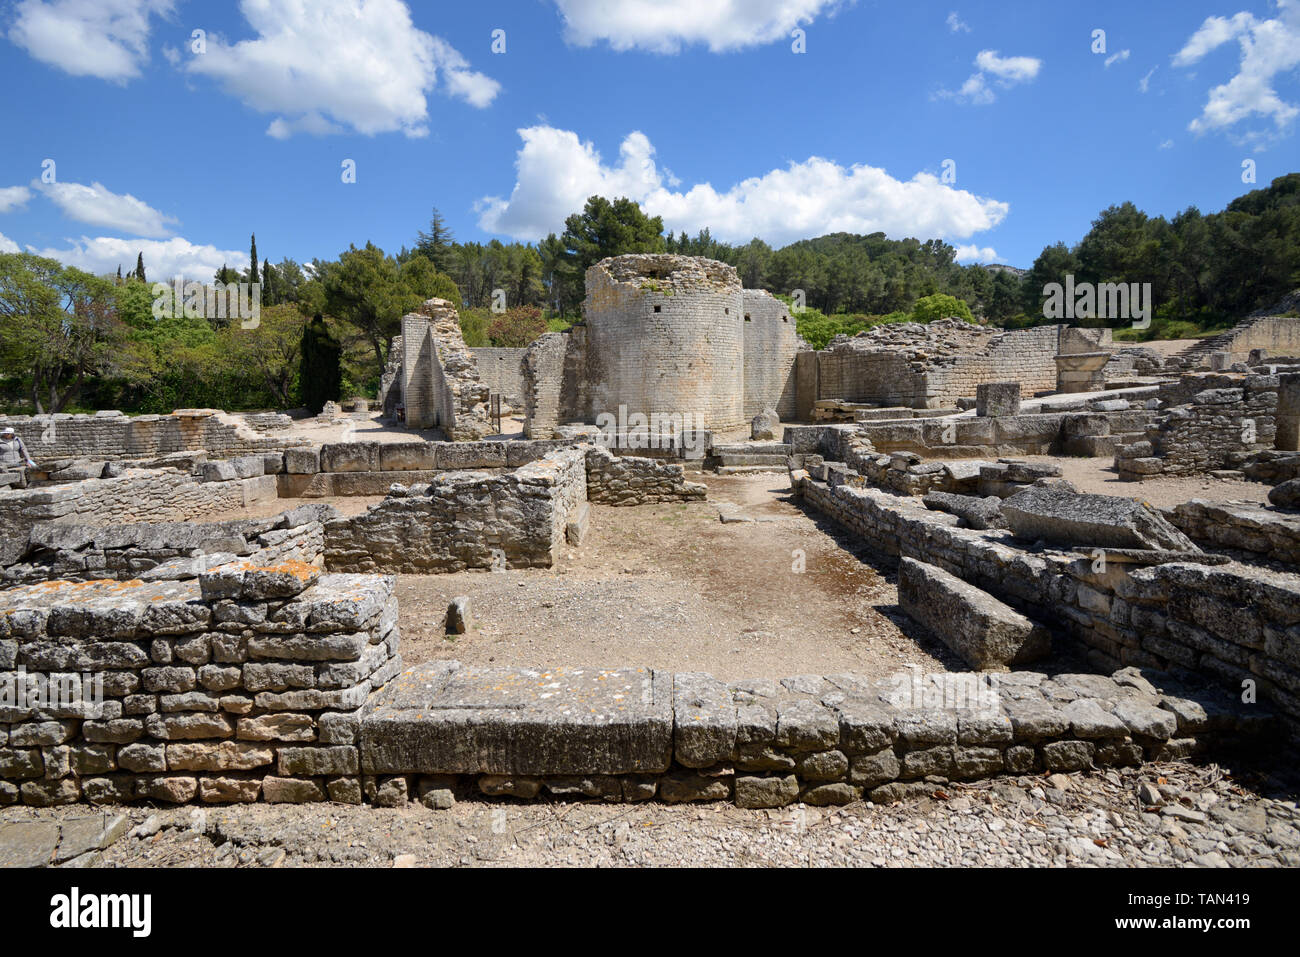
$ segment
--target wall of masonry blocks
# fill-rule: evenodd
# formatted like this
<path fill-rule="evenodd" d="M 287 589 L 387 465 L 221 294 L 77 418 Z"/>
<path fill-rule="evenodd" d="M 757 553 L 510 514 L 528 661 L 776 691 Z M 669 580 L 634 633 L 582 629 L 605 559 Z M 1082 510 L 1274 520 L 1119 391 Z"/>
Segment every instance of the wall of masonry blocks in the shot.
<path fill-rule="evenodd" d="M 1094 549 L 1082 547 L 1076 552 L 1032 547 L 1003 530 L 961 528 L 957 516 L 928 510 L 917 499 L 862 487 L 854 473 L 831 474 L 832 483 L 821 482 L 800 471 L 794 473 L 794 487 L 805 503 L 861 537 L 886 564 L 905 556 L 942 568 L 1051 628 L 1056 635 L 1076 640 L 1092 665 L 1102 671 L 1126 666 L 1181 671 L 1240 695 L 1242 679 L 1253 681 L 1262 705 L 1276 713 L 1292 737 L 1300 733 L 1300 576 L 1207 557 L 1204 564 L 1177 560 L 1186 556 L 1106 550 L 1099 569 Z M 1194 600 L 1181 583 L 1203 579 L 1207 585 Z M 1153 616 L 1154 608 L 1166 604 L 1169 610 Z"/>
<path fill-rule="evenodd" d="M 0 567 L 0 583 L 7 585 L 56 580 L 81 581 L 101 579 L 159 581 L 196 577 L 203 570 L 239 558 L 263 565 L 292 560 L 313 564 L 323 563 L 324 522 L 339 515 L 332 506 L 308 505 L 290 509 L 276 516 L 211 523 L 190 522 L 129 524 L 105 526 L 52 523 L 37 524 L 28 536 L 26 549 L 9 567 Z"/>
<path fill-rule="evenodd" d="M 1140 440 L 1117 448 L 1114 464 L 1122 479 L 1138 481 L 1156 475 L 1188 475 L 1235 467 L 1252 453 L 1273 448 L 1276 436 L 1280 378 L 1273 375 L 1189 374 L 1161 386 L 1162 414 Z"/>
<path fill-rule="evenodd" d="M 154 457 L 183 451 L 205 451 L 214 459 L 306 444 L 308 440 L 277 437 L 252 427 L 242 417 L 215 410 L 181 410 L 168 415 L 148 415 L 129 417 L 119 412 L 109 411 L 86 415 L 60 414 L 32 416 L 0 416 L 0 427 L 12 426 L 39 464 L 56 459 L 87 458 L 98 461 L 113 461 Z"/>
<path fill-rule="evenodd" d="M 991 382 L 1019 381 L 1025 394 L 1056 389 L 1056 357 L 1062 327 L 1053 325 L 1008 332 L 992 338 L 984 351 L 920 358 L 892 348 L 865 348 L 851 338 L 816 353 L 815 369 L 810 363 L 799 364 L 797 371 L 803 378 L 814 377 L 816 398 L 907 406 L 915 408 L 940 408 L 954 405 L 957 399 L 974 397 L 978 385 Z"/>
<path fill-rule="evenodd" d="M 0 490 L 0 567 L 12 564 L 25 551 L 32 528 L 46 522 L 76 525 L 95 525 L 189 521 L 242 508 L 277 496 L 276 477 L 263 475 L 240 478 L 233 474 L 223 481 L 200 481 L 186 471 L 171 469 L 130 470 L 123 476 L 19 490 Z"/>
<path fill-rule="evenodd" d="M 481 381 L 494 393 L 500 394 L 510 406 L 522 406 L 524 393 L 524 380 L 522 366 L 523 358 L 528 348 L 488 347 L 477 347 L 470 350 L 476 360 Z"/>
<path fill-rule="evenodd" d="M 774 409 L 782 420 L 793 420 L 797 414 L 797 401 L 795 375 L 795 357 L 801 348 L 809 348 L 798 336 L 795 317 L 791 315 L 789 307 L 766 291 L 745 289 L 743 293 L 744 406 L 743 415 L 749 419 L 769 407 Z"/>
<path fill-rule="evenodd" d="M 75 802 L 114 803 L 136 800 L 208 803 L 334 801 L 361 803 L 362 787 L 356 743 L 361 708 L 369 694 L 399 671 L 397 612 L 391 577 L 323 575 L 316 568 L 293 562 L 265 568 L 237 562 L 211 570 L 195 581 L 152 584 L 138 582 L 48 583 L 8 590 L 0 604 L 0 677 L 12 693 L 0 710 L 0 802 L 42 806 Z M 12 697 L 19 680 L 28 688 L 61 675 L 102 679 L 102 700 L 90 694 L 77 701 Z"/>

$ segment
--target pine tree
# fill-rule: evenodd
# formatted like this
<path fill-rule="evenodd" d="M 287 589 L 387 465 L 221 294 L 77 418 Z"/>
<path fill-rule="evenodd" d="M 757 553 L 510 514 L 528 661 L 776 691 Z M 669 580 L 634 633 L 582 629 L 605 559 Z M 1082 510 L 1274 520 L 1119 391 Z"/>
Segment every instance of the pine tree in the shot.
<path fill-rule="evenodd" d="M 116 285 L 121 286 L 123 281 L 122 276 L 122 270 L 120 264 L 118 264 L 116 278 Z"/>
<path fill-rule="evenodd" d="M 138 280 L 143 283 L 147 283 L 142 250 L 138 255 L 137 266 L 135 271 L 135 275 Z"/>
<path fill-rule="evenodd" d="M 451 265 L 451 258 L 453 235 L 444 218 L 437 207 L 433 207 L 429 230 L 419 232 L 415 251 L 429 259 L 437 268 L 439 272 L 448 272 Z"/>
<path fill-rule="evenodd" d="M 267 305 L 275 305 L 282 302 L 278 288 L 278 277 L 268 259 L 265 259 L 262 266 L 262 302 Z"/>

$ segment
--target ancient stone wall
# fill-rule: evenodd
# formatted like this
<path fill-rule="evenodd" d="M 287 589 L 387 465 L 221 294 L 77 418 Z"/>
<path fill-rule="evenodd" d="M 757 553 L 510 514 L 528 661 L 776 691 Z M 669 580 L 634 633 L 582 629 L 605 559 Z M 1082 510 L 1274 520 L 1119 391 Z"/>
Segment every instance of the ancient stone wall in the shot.
<path fill-rule="evenodd" d="M 748 420 L 770 406 L 782 420 L 793 420 L 797 414 L 797 401 L 795 375 L 795 358 L 800 349 L 807 347 L 797 334 L 795 320 L 787 306 L 766 291 L 745 289 L 743 293 L 744 401 L 743 414 Z"/>
<path fill-rule="evenodd" d="M 1140 440 L 1117 448 L 1114 464 L 1122 479 L 1136 481 L 1156 475 L 1184 475 L 1236 468 L 1254 452 L 1274 448 L 1279 384 L 1278 376 L 1222 374 L 1190 374 L 1160 387 L 1164 413 Z"/>
<path fill-rule="evenodd" d="M 421 311 L 402 317 L 402 355 L 401 388 L 407 426 L 418 429 L 440 428 L 452 441 L 480 439 L 492 433 L 488 407 L 489 389 L 479 378 L 477 365 L 463 338 L 456 309 L 447 300 L 431 299 L 422 304 Z"/>
<path fill-rule="evenodd" d="M 207 569 L 240 558 L 262 565 L 292 560 L 319 565 L 323 560 L 324 522 L 339 514 L 329 505 L 308 505 L 289 510 L 277 516 L 212 523 L 182 522 L 104 526 L 53 523 L 41 523 L 32 528 L 25 549 L 10 566 L 0 568 L 0 581 L 13 584 L 55 580 L 76 581 L 99 579 L 158 581 L 194 578 Z"/>
<path fill-rule="evenodd" d="M 181 410 L 168 415 L 148 415 L 129 417 L 120 412 L 104 411 L 89 415 L 58 414 L 35 416 L 0 416 L 0 427 L 13 427 L 39 465 L 54 460 L 84 458 L 103 462 L 156 457 L 184 451 L 206 451 L 209 458 L 217 459 L 308 444 L 308 440 L 275 435 L 281 424 L 277 417 L 274 429 L 264 424 L 265 431 L 260 431 L 249 424 L 244 417 L 215 410 Z"/>
<path fill-rule="evenodd" d="M 107 525 L 189 521 L 242 508 L 277 496 L 275 476 L 231 477 L 223 481 L 198 481 L 188 472 L 169 469 L 130 471 L 116 478 L 86 480 L 75 483 L 22 490 L 0 491 L 0 565 L 12 564 L 25 551 L 31 529 L 40 522 L 85 525 Z"/>
<path fill-rule="evenodd" d="M 1198 342 L 1188 354 L 1194 358 L 1204 358 L 1215 353 L 1225 353 L 1229 364 L 1248 361 L 1252 350 L 1263 350 L 1268 354 L 1282 356 L 1300 355 L 1300 319 L 1284 317 L 1257 317 L 1244 320 L 1232 329 L 1217 336 Z"/>
<path fill-rule="evenodd" d="M 959 398 L 973 398 L 978 385 L 989 382 L 1020 381 L 1024 395 L 1056 389 L 1056 357 L 1062 326 L 1040 326 L 1033 329 L 1003 332 L 955 320 L 943 320 L 924 325 L 912 323 L 879 326 L 852 338 L 836 339 L 828 348 L 817 353 L 817 398 L 920 408 L 952 407 Z M 813 372 L 800 365 L 798 373 L 806 378 Z"/>
<path fill-rule="evenodd" d="M 615 455 L 605 448 L 593 448 L 586 453 L 586 492 L 588 500 L 595 503 L 621 506 L 653 503 L 703 501 L 708 488 L 703 484 L 686 482 L 684 466 L 632 455 Z"/>
<path fill-rule="evenodd" d="M 428 485 L 395 486 L 384 501 L 361 515 L 329 521 L 325 527 L 325 566 L 336 571 L 381 571 L 413 573 L 454 572 L 473 569 L 552 567 L 570 514 L 586 497 L 585 451 L 578 449 L 562 449 L 512 471 L 450 471 L 438 473 Z"/>
<path fill-rule="evenodd" d="M 391 577 L 322 575 L 315 568 L 295 562 L 262 568 L 239 562 L 209 571 L 196 581 L 150 584 L 135 582 L 48 583 L 7 590 L 0 604 L 0 676 L 10 695 L 0 709 L 0 803 L 44 806 L 85 801 L 101 805 L 132 801 L 225 803 L 331 801 L 360 804 L 364 796 L 357 745 L 360 710 L 368 695 L 399 672 L 397 612 Z"/>
<path fill-rule="evenodd" d="M 696 424 L 711 430 L 739 429 L 748 421 L 744 411 L 744 298 L 736 269 L 713 260 L 669 255 L 629 255 L 601 261 L 587 270 L 584 312 L 587 336 L 586 373 L 592 414 L 617 413 L 623 405 L 629 414 L 694 415 L 703 420 Z"/>
<path fill-rule="evenodd" d="M 494 393 L 502 395 L 505 402 L 513 408 L 522 408 L 525 394 L 524 379 L 522 364 L 527 348 L 477 347 L 470 350 L 477 364 L 480 380 Z"/>
<path fill-rule="evenodd" d="M 797 488 L 806 503 L 858 535 L 886 562 L 906 556 L 941 568 L 1080 643 L 1092 665 L 1103 671 L 1129 665 L 1162 670 L 1183 669 L 1238 695 L 1244 679 L 1252 681 L 1261 701 L 1278 711 L 1292 736 L 1300 735 L 1300 637 L 1290 631 L 1300 605 L 1300 576 L 1231 563 L 1210 565 L 1181 562 L 1149 565 L 1114 550 L 1096 550 L 1081 542 L 1077 553 L 1032 549 L 1006 531 L 962 528 L 956 516 L 927 510 L 914 500 L 843 483 L 828 484 L 795 472 Z"/>

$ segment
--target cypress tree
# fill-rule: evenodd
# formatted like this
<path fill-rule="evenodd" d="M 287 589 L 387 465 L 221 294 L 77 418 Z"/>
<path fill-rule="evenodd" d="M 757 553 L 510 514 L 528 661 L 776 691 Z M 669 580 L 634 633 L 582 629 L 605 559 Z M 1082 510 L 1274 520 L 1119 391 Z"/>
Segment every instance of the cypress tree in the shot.
<path fill-rule="evenodd" d="M 250 264 L 248 276 L 249 283 L 259 283 L 259 277 L 258 267 L 259 261 L 256 244 L 255 233 L 251 235 L 250 254 Z"/>
<path fill-rule="evenodd" d="M 303 405 L 314 414 L 319 414 L 327 401 L 338 399 L 342 383 L 341 359 L 342 349 L 337 339 L 331 334 L 320 313 L 316 313 L 304 328 L 301 339 L 299 378 L 299 391 Z"/>
<path fill-rule="evenodd" d="M 135 275 L 138 280 L 143 283 L 147 282 L 142 250 L 138 255 L 137 265 Z"/>

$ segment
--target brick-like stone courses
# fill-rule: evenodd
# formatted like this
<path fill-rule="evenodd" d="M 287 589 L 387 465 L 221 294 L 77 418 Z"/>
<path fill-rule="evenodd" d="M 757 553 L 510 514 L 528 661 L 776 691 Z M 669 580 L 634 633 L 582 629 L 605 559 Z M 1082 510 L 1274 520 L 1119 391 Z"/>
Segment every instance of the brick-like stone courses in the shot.
<path fill-rule="evenodd" d="M 747 289 L 743 291 L 744 406 L 743 413 L 748 420 L 768 407 L 774 408 L 781 420 L 791 420 L 797 417 L 797 402 L 795 372 L 795 358 L 800 349 L 809 348 L 797 334 L 795 317 L 791 315 L 789 307 L 766 291 Z"/>
<path fill-rule="evenodd" d="M 521 408 L 525 392 L 522 364 L 527 348 L 487 347 L 477 347 L 470 350 L 477 363 L 480 380 L 494 393 L 502 395 L 505 402 L 512 407 Z"/>
<path fill-rule="evenodd" d="M 585 451 L 578 449 L 562 449 L 512 471 L 450 471 L 437 473 L 432 483 L 397 486 L 384 500 L 361 515 L 333 520 L 325 525 L 325 563 L 335 571 L 382 571 L 412 573 L 451 572 L 473 569 L 552 567 L 570 514 L 586 497 Z"/>
<path fill-rule="evenodd" d="M 603 260 L 587 270 L 583 313 L 586 325 L 586 373 L 592 414 L 617 413 L 623 405 L 629 414 L 689 414 L 703 418 L 701 427 L 716 431 L 741 428 L 748 423 L 744 402 L 744 299 L 738 274 L 733 267 L 708 259 L 668 255 L 629 255 Z"/>
<path fill-rule="evenodd" d="M 1028 330 L 1004 332 L 956 320 L 941 320 L 926 325 L 911 323 L 878 326 L 857 336 L 833 341 L 830 347 L 817 353 L 818 398 L 925 408 L 951 407 L 957 399 L 975 396 L 977 386 L 985 382 L 1018 381 L 1026 395 L 1056 389 L 1056 354 L 1062 326 L 1043 326 Z"/>
<path fill-rule="evenodd" d="M 357 739 L 360 710 L 370 692 L 401 671 L 394 579 L 376 576 L 320 575 L 317 569 L 296 562 L 262 568 L 240 563 L 218 567 L 196 581 L 148 585 L 140 582 L 47 583 L 0 592 L 0 678 L 12 689 L 19 677 L 85 676 L 102 681 L 102 701 L 89 700 L 9 699 L 0 710 L 0 803 L 42 806 L 83 801 L 99 804 L 133 801 L 226 803 L 332 801 L 360 804 L 363 794 Z"/>
<path fill-rule="evenodd" d="M 79 482 L 20 490 L 0 491 L 0 566 L 12 564 L 25 549 L 31 529 L 41 522 L 86 525 L 109 525 L 193 520 L 246 507 L 251 503 L 276 498 L 276 477 L 263 475 L 240 478 L 232 472 L 228 480 L 198 481 L 187 472 L 170 469 L 135 470 L 116 478 L 83 480 Z"/>
<path fill-rule="evenodd" d="M 844 484 L 831 486 L 795 471 L 794 482 L 805 503 L 861 537 L 886 562 L 905 556 L 939 567 L 994 596 L 1085 646 L 1089 662 L 1102 671 L 1130 665 L 1146 668 L 1186 670 L 1240 695 L 1244 678 L 1253 681 L 1259 699 L 1278 711 L 1292 736 L 1300 736 L 1300 576 L 1233 563 L 1214 566 L 1176 562 L 1147 567 L 1134 561 L 1160 561 L 1155 552 L 1138 559 L 1119 550 L 1096 550 L 1081 542 L 1077 552 L 1035 549 L 1005 531 L 962 528 L 956 516 L 924 509 L 917 500 Z"/>
<path fill-rule="evenodd" d="M 25 551 L 13 565 L 0 570 L 0 583 L 11 584 L 55 580 L 80 581 L 98 579 L 178 580 L 197 576 L 203 570 L 239 557 L 263 565 L 289 560 L 320 563 L 325 539 L 323 522 L 339 514 L 329 505 L 309 505 L 291 509 L 277 516 L 206 524 L 191 522 L 102 526 L 44 523 L 32 528 Z"/>
<path fill-rule="evenodd" d="M 1143 439 L 1117 448 L 1114 465 L 1123 480 L 1138 481 L 1154 475 L 1186 475 L 1237 467 L 1254 452 L 1274 447 L 1279 383 L 1278 376 L 1223 374 L 1190 374 L 1160 387 L 1164 413 Z"/>
<path fill-rule="evenodd" d="M 39 465 L 52 460 L 75 458 L 109 461 L 155 457 L 183 451 L 206 451 L 210 459 L 217 459 L 308 444 L 309 440 L 265 434 L 249 424 L 244 417 L 215 410 L 180 410 L 169 415 L 148 415 L 129 417 L 119 412 L 108 411 L 87 415 L 58 414 L 35 416 L 0 416 L 0 425 L 13 427 Z"/>
<path fill-rule="evenodd" d="M 724 682 L 704 673 L 669 673 L 644 669 L 478 669 L 440 660 L 403 672 L 368 703 L 362 722 L 362 770 L 377 775 L 376 791 L 396 803 L 431 788 L 472 781 L 484 794 L 533 798 L 543 794 L 630 802 L 655 798 L 667 802 L 731 800 L 744 807 L 842 804 L 865 797 L 882 804 L 913 794 L 932 794 L 942 783 L 1041 771 L 1067 771 L 1186 757 L 1221 739 L 1264 729 L 1262 722 L 1241 716 L 1217 696 L 1168 684 L 1157 688 L 1133 668 L 1113 675 L 1016 673 L 1000 675 L 902 673 L 879 681 L 851 674 Z"/>
<path fill-rule="evenodd" d="M 455 307 L 445 299 L 425 300 L 419 312 L 402 317 L 402 395 L 406 410 L 406 423 L 413 428 L 441 428 L 451 440 L 474 440 L 492 434 L 488 407 L 489 387 L 480 380 L 477 364 L 464 341 Z"/>

